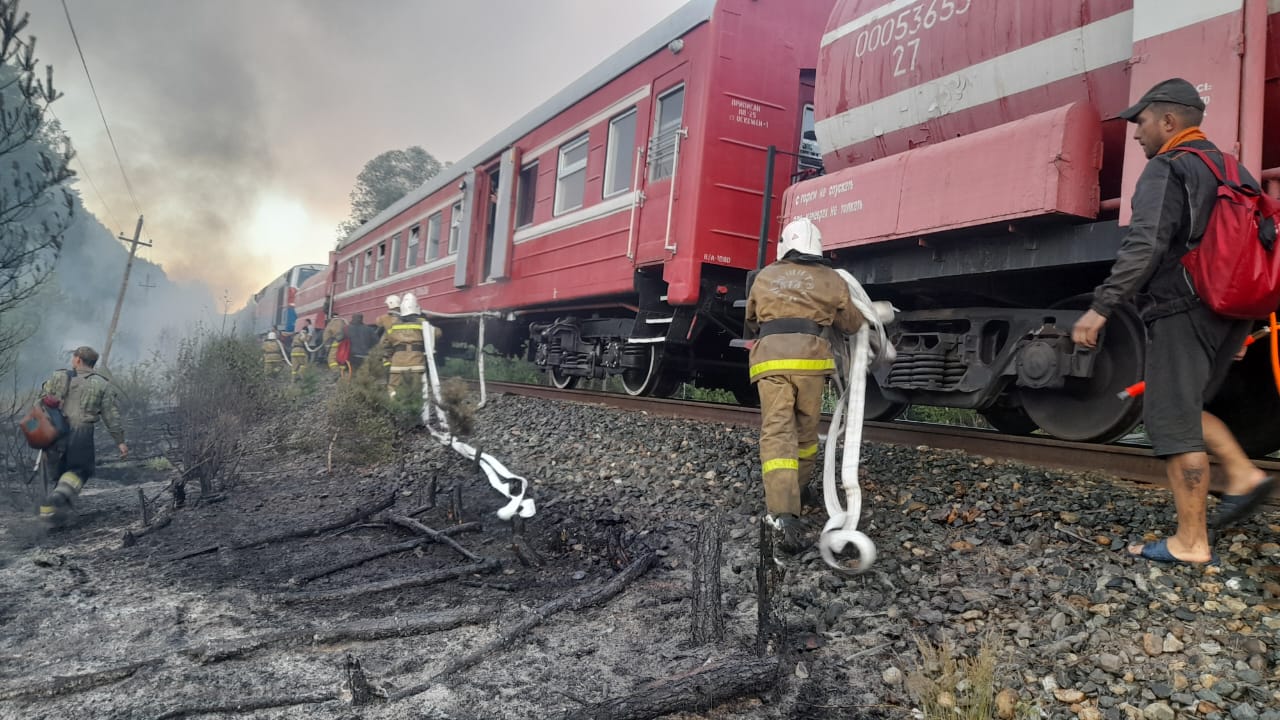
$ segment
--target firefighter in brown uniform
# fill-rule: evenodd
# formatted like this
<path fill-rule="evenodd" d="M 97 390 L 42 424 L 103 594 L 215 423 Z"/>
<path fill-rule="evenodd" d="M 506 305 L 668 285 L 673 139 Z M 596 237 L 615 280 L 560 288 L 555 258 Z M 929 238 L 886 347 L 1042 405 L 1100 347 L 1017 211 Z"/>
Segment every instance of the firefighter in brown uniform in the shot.
<path fill-rule="evenodd" d="M 390 396 L 395 397 L 398 387 L 409 384 L 414 377 L 420 378 L 425 371 L 425 347 L 422 329 L 423 319 L 415 296 L 411 293 L 405 293 L 400 302 L 400 314 L 397 320 L 382 337 L 380 343 L 390 363 L 388 386 Z"/>
<path fill-rule="evenodd" d="M 374 324 L 377 328 L 377 333 L 380 340 L 399 320 L 401 301 L 400 297 L 395 295 L 391 295 L 384 299 L 388 311 L 376 319 Z"/>
<path fill-rule="evenodd" d="M 747 329 L 757 338 L 749 353 L 750 379 L 757 387 L 761 403 L 760 452 L 768 520 L 780 536 L 779 547 L 794 553 L 802 548 L 801 493 L 811 477 L 818 451 L 818 426 L 825 383 L 836 367 L 832 348 L 822 333 L 830 326 L 843 333 L 855 333 L 865 321 L 855 308 L 847 285 L 822 254 L 821 234 L 811 221 L 804 218 L 788 223 L 778 243 L 778 261 L 760 270 L 749 290 L 746 312 Z"/>
<path fill-rule="evenodd" d="M 294 333 L 289 355 L 292 368 L 292 376 L 294 380 L 302 373 L 306 366 L 308 361 L 308 353 L 306 345 L 308 334 L 302 332 Z"/>
<path fill-rule="evenodd" d="M 279 373 L 285 363 L 285 359 L 283 347 L 279 342 L 275 332 L 271 330 L 267 335 L 261 346 L 264 368 L 268 376 L 274 377 Z"/>
<path fill-rule="evenodd" d="M 91 348 L 83 346 L 73 352 L 70 371 L 62 370 L 55 373 L 41 388 L 46 404 L 60 405 L 70 427 L 70 432 L 45 451 L 44 462 L 46 477 L 56 480 L 56 485 L 39 509 L 40 520 L 55 525 L 66 523 L 72 505 L 86 482 L 93 476 L 95 469 L 94 426 L 101 419 L 117 445 L 122 458 L 128 457 L 128 449 L 116 401 L 116 391 L 104 377 L 93 370 L 99 354 Z"/>
<path fill-rule="evenodd" d="M 338 354 L 338 346 L 346 337 L 346 321 L 335 312 L 326 324 L 322 335 L 321 346 L 327 349 L 327 361 L 330 371 L 341 371 L 337 358 Z"/>

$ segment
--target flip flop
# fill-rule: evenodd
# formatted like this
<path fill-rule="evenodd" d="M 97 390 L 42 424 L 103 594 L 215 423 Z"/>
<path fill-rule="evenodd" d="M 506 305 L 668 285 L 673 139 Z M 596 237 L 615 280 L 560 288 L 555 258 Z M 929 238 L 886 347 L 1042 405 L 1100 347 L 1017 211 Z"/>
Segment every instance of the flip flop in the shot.
<path fill-rule="evenodd" d="M 1209 526 L 1216 529 L 1220 529 L 1234 523 L 1242 521 L 1260 510 L 1262 506 L 1274 490 L 1276 482 L 1275 478 L 1267 475 L 1251 492 L 1240 495 L 1221 495 L 1216 514 L 1210 522 Z"/>
<path fill-rule="evenodd" d="M 1204 566 L 1215 567 L 1220 566 L 1220 561 L 1216 553 L 1211 555 L 1211 560 L 1205 563 L 1186 561 L 1174 556 L 1167 547 L 1168 539 L 1164 538 L 1156 541 L 1144 543 L 1141 552 L 1135 553 L 1129 550 L 1127 544 L 1123 552 L 1131 558 L 1139 558 L 1155 562 L 1173 565 L 1182 565 L 1192 567 L 1200 567 Z"/>

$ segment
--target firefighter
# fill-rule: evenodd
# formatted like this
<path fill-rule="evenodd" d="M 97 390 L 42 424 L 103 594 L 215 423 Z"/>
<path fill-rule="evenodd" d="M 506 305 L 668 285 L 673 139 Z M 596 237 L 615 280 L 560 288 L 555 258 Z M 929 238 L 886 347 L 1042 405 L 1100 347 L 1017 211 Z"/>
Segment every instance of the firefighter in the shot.
<path fill-rule="evenodd" d="M 309 337 L 309 333 L 300 331 L 293 336 L 293 341 L 289 353 L 292 366 L 292 378 L 297 379 L 307 365 L 308 359 L 308 352 L 306 344 Z"/>
<path fill-rule="evenodd" d="M 423 320 L 417 300 L 413 293 L 405 293 L 400 302 L 398 320 L 383 336 L 380 342 L 385 356 L 390 358 L 388 388 L 391 397 L 395 397 L 398 386 L 410 384 L 413 377 L 420 377 L 425 370 L 425 347 L 422 329 Z"/>
<path fill-rule="evenodd" d="M 276 331 L 269 331 L 261 347 L 263 358 L 264 368 L 269 376 L 274 376 L 278 374 L 285 362 L 285 357 L 282 344 L 278 341 Z"/>
<path fill-rule="evenodd" d="M 321 346 L 327 349 L 327 358 L 328 366 L 331 371 L 342 371 L 342 365 L 338 360 L 338 350 L 341 343 L 346 340 L 346 321 L 335 312 L 327 322 L 321 340 Z"/>
<path fill-rule="evenodd" d="M 377 333 L 379 340 L 397 323 L 400 315 L 401 297 L 394 295 L 389 295 L 384 299 L 388 311 L 376 319 L 374 324 L 377 328 Z"/>
<path fill-rule="evenodd" d="M 802 550 L 801 496 L 813 472 L 818 450 L 818 425 L 826 379 L 837 369 L 830 342 L 823 335 L 828 327 L 844 333 L 855 333 L 865 321 L 853 305 L 848 286 L 822 254 L 821 232 L 811 221 L 804 217 L 787 224 L 778 243 L 778 260 L 759 272 L 749 290 L 746 312 L 747 328 L 756 338 L 749 355 L 749 377 L 760 393 L 762 425 L 759 445 L 768 521 L 778 534 L 778 547 L 789 553 Z"/>
<path fill-rule="evenodd" d="M 94 425 L 101 419 L 117 445 L 121 458 L 127 458 L 129 450 L 125 442 L 124 432 L 116 402 L 116 390 L 104 377 L 93 370 L 99 354 L 91 348 L 83 345 L 72 353 L 71 370 L 59 370 L 42 386 L 43 402 L 52 407 L 61 407 L 71 430 L 45 451 L 44 466 L 48 478 L 56 478 L 56 485 L 39 509 L 39 516 L 42 521 L 56 526 L 66 523 L 72 505 L 84 485 L 94 475 L 96 462 L 94 442 Z"/>

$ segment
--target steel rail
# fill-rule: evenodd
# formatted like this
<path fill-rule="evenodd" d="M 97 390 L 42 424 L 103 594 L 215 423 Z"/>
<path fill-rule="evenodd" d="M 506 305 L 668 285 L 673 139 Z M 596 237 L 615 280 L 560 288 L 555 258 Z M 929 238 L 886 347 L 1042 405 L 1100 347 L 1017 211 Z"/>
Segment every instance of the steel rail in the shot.
<path fill-rule="evenodd" d="M 1167 487 L 1164 461 L 1151 455 L 1149 447 L 1130 444 L 1098 444 L 1063 441 L 1041 436 L 1012 436 L 989 430 L 906 421 L 864 423 L 864 440 L 877 443 L 959 450 L 970 454 L 1020 462 L 1040 467 L 1111 475 L 1127 480 Z M 599 405 L 662 416 L 738 425 L 760 426 L 759 409 L 732 405 L 647 397 L 637 397 L 616 393 L 580 390 L 559 390 L 552 387 L 490 381 L 488 386 L 492 392 Z M 1280 476 L 1280 460 L 1254 460 L 1258 467 Z M 1217 489 L 1221 483 L 1220 468 L 1214 460 L 1213 488 Z M 825 433 L 827 421 L 825 415 L 820 429 Z"/>

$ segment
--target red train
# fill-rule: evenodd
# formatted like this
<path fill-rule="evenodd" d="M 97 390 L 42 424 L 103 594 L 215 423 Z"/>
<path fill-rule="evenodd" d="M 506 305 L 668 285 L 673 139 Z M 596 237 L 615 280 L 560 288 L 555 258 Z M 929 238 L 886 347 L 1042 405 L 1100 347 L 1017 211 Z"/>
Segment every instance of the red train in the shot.
<path fill-rule="evenodd" d="M 1256 171 L 1280 164 L 1280 133 L 1263 133 L 1280 109 L 1280 21 L 1275 0 L 1035 0 L 695 0 L 341 242 L 324 274 L 298 292 L 299 313 L 380 314 L 385 295 L 414 291 L 427 311 L 454 314 L 490 313 L 486 339 L 506 354 L 527 353 L 563 388 L 585 377 L 620 375 L 627 393 L 664 394 L 686 379 L 750 398 L 739 340 L 746 277 L 784 222 L 802 215 L 816 220 L 837 263 L 853 271 L 874 297 L 890 299 L 906 311 L 895 336 L 899 360 L 877 374 L 870 414 L 889 417 L 910 403 L 974 408 L 1007 432 L 1029 432 L 1037 427 L 1065 439 L 1108 440 L 1130 431 L 1140 416 L 1140 398 L 1118 399 L 1116 393 L 1141 377 L 1145 330 L 1135 316 L 1115 319 L 1100 353 L 1080 353 L 1069 343 L 1070 328 L 1123 238 L 1127 201 L 1143 160 L 1122 120 L 1107 120 L 1159 80 L 1180 74 L 1200 86 L 1210 107 L 1205 130 Z M 1280 448 L 1280 406 L 1263 352 L 1242 361 L 1215 408 L 1238 427 L 1254 453 Z M 449 339 L 474 342 L 476 319 L 442 319 Z M 1280 169 L 1261 174 L 1275 193 Z"/>

